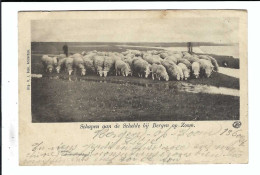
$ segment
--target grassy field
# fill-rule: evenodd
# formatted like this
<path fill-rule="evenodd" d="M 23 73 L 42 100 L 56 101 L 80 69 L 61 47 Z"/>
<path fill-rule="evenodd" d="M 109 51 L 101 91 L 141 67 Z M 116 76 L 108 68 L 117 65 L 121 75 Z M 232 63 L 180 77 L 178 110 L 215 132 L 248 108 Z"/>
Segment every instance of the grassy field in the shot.
<path fill-rule="evenodd" d="M 90 76 L 88 81 L 71 81 L 60 79 L 51 79 L 47 77 L 39 79 L 32 79 L 32 122 L 84 122 L 123 121 L 156 121 L 161 120 L 165 121 L 186 120 L 235 120 L 239 119 L 239 97 L 227 96 L 223 95 L 199 94 L 180 92 L 173 87 L 179 86 L 181 82 L 170 81 L 170 88 L 165 88 L 164 83 L 156 81 L 147 84 L 153 80 L 141 79 L 134 77 L 128 77 L 128 80 L 116 76 L 117 82 L 112 82 L 96 76 Z M 127 84 L 125 81 L 133 82 Z M 115 77 L 110 77 L 115 79 Z"/>

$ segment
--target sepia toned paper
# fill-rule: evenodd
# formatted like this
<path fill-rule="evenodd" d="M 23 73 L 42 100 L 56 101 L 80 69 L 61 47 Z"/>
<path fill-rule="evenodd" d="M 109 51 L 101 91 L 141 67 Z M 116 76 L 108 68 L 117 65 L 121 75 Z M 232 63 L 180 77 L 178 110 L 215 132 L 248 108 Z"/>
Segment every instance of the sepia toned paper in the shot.
<path fill-rule="evenodd" d="M 247 11 L 243 10 L 160 10 L 156 11 L 84 11 L 18 12 L 19 62 L 19 164 L 24 166 L 33 165 L 73 165 L 148 164 L 207 164 L 248 163 L 248 124 L 247 57 Z M 146 52 L 153 50 L 164 50 L 168 52 L 187 52 L 190 42 L 195 55 L 211 55 L 216 58 L 219 68 L 219 72 L 213 72 L 209 78 L 189 78 L 185 81 L 156 79 L 134 76 L 129 77 L 110 75 L 103 77 L 96 75 L 67 75 L 67 73 L 44 73 L 41 59 L 44 54 L 53 57 L 63 54 L 64 45 L 68 46 L 70 55 L 84 51 L 89 52 L 95 50 L 106 53 L 113 52 L 122 53 L 128 49 Z"/>

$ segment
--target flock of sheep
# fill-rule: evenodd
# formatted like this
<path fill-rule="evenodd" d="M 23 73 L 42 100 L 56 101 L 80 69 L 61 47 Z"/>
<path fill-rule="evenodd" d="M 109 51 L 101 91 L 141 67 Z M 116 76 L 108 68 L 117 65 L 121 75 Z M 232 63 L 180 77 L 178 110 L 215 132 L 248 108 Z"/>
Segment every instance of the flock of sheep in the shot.
<path fill-rule="evenodd" d="M 51 74 L 56 69 L 56 73 L 65 72 L 71 75 L 73 72 L 82 76 L 90 74 L 97 74 L 105 77 L 109 75 L 124 76 L 135 76 L 148 78 L 151 74 L 152 79 L 165 80 L 165 81 L 174 80 L 186 80 L 191 77 L 195 78 L 204 77 L 210 77 L 213 71 L 218 71 L 218 63 L 213 57 L 206 55 L 202 55 L 190 54 L 186 52 L 167 51 L 163 50 L 160 51 L 156 50 L 145 51 L 133 50 L 128 50 L 122 53 L 114 52 L 101 52 L 94 50 L 94 51 L 72 54 L 67 57 L 64 53 L 56 57 L 51 57 L 47 55 L 42 55 L 42 62 L 44 67 L 44 71 Z"/>

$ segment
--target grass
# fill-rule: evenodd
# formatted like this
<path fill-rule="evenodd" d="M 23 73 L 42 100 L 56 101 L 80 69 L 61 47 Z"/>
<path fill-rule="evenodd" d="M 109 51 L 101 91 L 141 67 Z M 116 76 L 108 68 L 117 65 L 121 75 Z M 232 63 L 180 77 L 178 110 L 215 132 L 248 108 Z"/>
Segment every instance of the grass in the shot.
<path fill-rule="evenodd" d="M 190 79 L 186 82 L 196 85 L 196 84 L 209 85 L 218 87 L 222 87 L 235 89 L 239 89 L 240 85 L 239 84 L 239 79 L 237 78 L 231 77 L 224 74 L 213 72 L 210 78 L 204 78 L 194 79 Z"/>
<path fill-rule="evenodd" d="M 153 121 L 202 120 L 235 120 L 239 119 L 239 97 L 221 95 L 199 94 L 180 92 L 174 88 L 165 88 L 162 82 L 155 81 L 130 77 L 125 78 L 121 77 L 116 77 L 118 81 L 110 82 L 109 79 L 115 79 L 115 77 L 111 77 L 104 82 L 104 78 L 93 76 L 87 78 L 88 81 L 71 81 L 60 79 L 51 79 L 47 77 L 39 79 L 32 79 L 32 122 L 91 122 L 120 121 Z M 169 87 L 177 86 L 180 82 L 171 81 Z M 152 83 L 147 85 L 147 81 Z"/>

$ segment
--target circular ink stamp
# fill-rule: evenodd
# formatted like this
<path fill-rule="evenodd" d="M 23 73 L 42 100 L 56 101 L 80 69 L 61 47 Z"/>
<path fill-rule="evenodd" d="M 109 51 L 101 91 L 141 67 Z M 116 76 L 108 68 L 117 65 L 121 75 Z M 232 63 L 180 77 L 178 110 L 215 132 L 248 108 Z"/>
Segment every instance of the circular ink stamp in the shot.
<path fill-rule="evenodd" d="M 240 121 L 235 121 L 232 126 L 235 128 L 240 128 L 242 124 Z"/>

